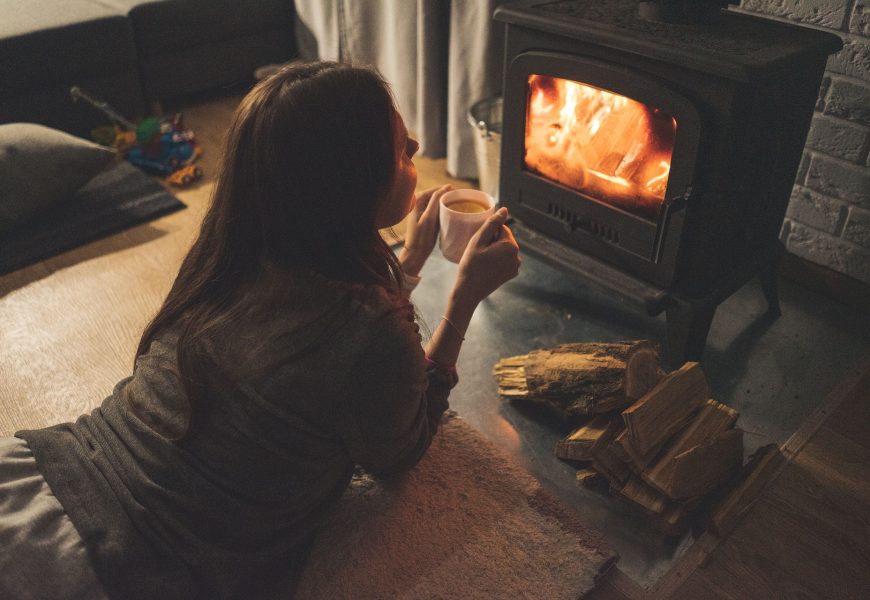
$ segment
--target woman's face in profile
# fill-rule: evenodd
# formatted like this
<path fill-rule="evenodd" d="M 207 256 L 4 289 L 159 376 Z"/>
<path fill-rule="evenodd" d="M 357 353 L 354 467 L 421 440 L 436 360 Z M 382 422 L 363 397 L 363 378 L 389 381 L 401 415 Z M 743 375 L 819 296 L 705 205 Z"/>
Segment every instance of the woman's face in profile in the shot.
<path fill-rule="evenodd" d="M 396 169 L 392 185 L 378 210 L 376 225 L 379 229 L 395 225 L 402 221 L 414 206 L 417 177 L 417 171 L 412 159 L 419 148 L 417 141 L 410 137 L 401 115 L 396 111 L 393 111 L 393 129 L 395 148 Z"/>

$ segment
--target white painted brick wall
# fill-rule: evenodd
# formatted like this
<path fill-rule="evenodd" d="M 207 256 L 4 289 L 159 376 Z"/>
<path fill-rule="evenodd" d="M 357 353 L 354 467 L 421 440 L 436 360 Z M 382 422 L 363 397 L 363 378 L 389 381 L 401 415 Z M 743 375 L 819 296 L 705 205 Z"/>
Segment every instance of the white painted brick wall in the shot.
<path fill-rule="evenodd" d="M 785 22 L 800 23 L 833 32 L 843 38 L 844 50 L 829 58 L 818 101 L 781 235 L 788 250 L 794 254 L 870 284 L 870 0 L 742 0 L 740 10 L 757 14 Z"/>

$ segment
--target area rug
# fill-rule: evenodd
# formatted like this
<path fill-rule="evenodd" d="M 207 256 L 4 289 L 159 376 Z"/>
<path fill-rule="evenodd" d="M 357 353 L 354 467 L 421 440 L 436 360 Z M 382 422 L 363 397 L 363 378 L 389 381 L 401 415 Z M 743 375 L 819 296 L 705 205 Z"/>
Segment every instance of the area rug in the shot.
<path fill-rule="evenodd" d="M 542 489 L 536 480 L 508 460 L 467 423 L 455 416 L 447 416 L 425 457 L 413 470 L 395 480 L 379 480 L 367 474 L 357 475 L 316 540 L 297 593 L 299 599 L 433 599 L 506 598 L 579 599 L 593 588 L 596 580 L 617 558 L 598 533 L 582 524 L 580 516 Z"/>
<path fill-rule="evenodd" d="M 185 205 L 163 187 L 158 181 L 125 162 L 119 162 L 93 178 L 68 202 L 52 210 L 50 214 L 37 218 L 11 234 L 0 239 L 0 274 L 6 273 L 98 238 L 156 217 L 185 207 Z"/>

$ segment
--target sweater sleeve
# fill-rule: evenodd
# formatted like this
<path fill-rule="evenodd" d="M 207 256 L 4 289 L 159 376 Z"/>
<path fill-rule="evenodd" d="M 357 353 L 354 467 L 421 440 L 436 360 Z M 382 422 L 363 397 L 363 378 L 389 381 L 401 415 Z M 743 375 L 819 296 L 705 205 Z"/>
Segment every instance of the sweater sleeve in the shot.
<path fill-rule="evenodd" d="M 352 460 L 367 470 L 382 476 L 398 473 L 413 467 L 423 456 L 437 430 L 442 415 L 448 407 L 448 395 L 457 382 L 457 375 L 427 365 L 422 347 L 418 328 L 412 317 L 395 313 L 379 321 L 370 339 L 370 343 L 350 372 L 338 417 L 340 432 Z"/>

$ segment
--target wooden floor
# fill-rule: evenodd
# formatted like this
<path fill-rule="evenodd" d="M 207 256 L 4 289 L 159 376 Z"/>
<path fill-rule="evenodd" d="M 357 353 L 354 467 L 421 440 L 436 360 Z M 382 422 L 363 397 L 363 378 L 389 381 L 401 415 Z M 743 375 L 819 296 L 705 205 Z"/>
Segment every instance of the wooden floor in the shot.
<path fill-rule="evenodd" d="M 704 600 L 804 599 L 857 600 L 870 598 L 870 423 L 870 359 L 864 359 L 782 448 L 789 461 L 768 484 L 751 510 L 728 538 L 722 541 L 709 534 L 702 536 L 680 561 L 649 590 L 641 590 L 618 571 L 606 580 L 588 597 L 592 600 L 661 599 Z"/>
<path fill-rule="evenodd" d="M 192 241 L 212 189 L 222 137 L 238 96 L 229 96 L 186 107 L 185 115 L 206 151 L 202 163 L 207 177 L 195 187 L 176 193 L 189 208 L 0 277 L 0 435 L 9 435 L 19 428 L 39 427 L 73 419 L 99 404 L 118 380 L 130 374 L 133 354 L 144 324 L 154 314 L 168 289 L 180 261 Z M 870 364 L 865 362 L 859 369 L 862 374 L 844 382 L 784 448 L 791 459 L 734 533 L 724 542 L 705 534 L 651 590 L 642 590 L 616 568 L 589 597 L 595 600 L 679 598 L 683 599 L 870 598 Z M 448 182 L 467 187 L 468 182 L 452 180 L 445 173 L 444 162 L 418 158 L 419 190 Z"/>

